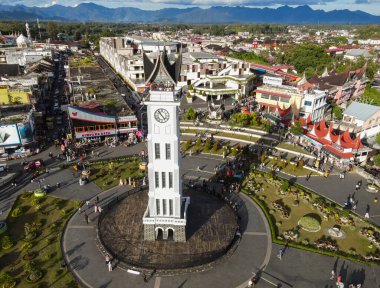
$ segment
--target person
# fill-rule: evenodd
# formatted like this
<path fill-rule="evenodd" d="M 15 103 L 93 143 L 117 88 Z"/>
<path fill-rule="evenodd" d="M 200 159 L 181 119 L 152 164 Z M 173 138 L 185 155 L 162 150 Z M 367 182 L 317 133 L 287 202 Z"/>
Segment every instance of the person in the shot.
<path fill-rule="evenodd" d="M 108 271 L 111 272 L 112 270 L 112 262 L 109 256 L 110 255 L 106 255 L 106 264 L 108 267 Z"/>
<path fill-rule="evenodd" d="M 100 206 L 98 206 L 98 212 L 101 213 L 102 211 L 102 207 Z"/>
<path fill-rule="evenodd" d="M 364 217 L 367 219 L 369 219 L 369 212 L 366 212 Z"/>
<path fill-rule="evenodd" d="M 100 154 L 101 153 L 97 152 L 97 158 L 99 158 Z"/>
<path fill-rule="evenodd" d="M 250 288 L 254 287 L 254 283 L 252 279 L 251 278 L 248 282 L 248 288 Z"/>
<path fill-rule="evenodd" d="M 89 218 L 85 210 L 84 217 L 87 225 L 88 223 L 89 225 Z"/>
<path fill-rule="evenodd" d="M 333 270 L 332 269 L 331 274 L 330 280 L 336 279 L 335 278 L 335 271 Z"/>
<path fill-rule="evenodd" d="M 374 199 L 374 203 L 378 203 L 378 198 L 376 196 Z"/>
<path fill-rule="evenodd" d="M 281 261 L 284 253 L 283 249 L 280 249 L 277 256 Z"/>

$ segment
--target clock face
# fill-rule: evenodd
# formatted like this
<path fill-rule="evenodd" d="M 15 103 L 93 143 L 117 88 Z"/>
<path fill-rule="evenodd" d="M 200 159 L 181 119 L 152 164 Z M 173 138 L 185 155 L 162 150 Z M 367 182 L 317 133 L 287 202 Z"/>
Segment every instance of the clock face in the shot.
<path fill-rule="evenodd" d="M 168 121 L 169 119 L 169 113 L 166 109 L 160 108 L 154 112 L 154 117 L 156 121 L 160 123 L 164 123 Z"/>

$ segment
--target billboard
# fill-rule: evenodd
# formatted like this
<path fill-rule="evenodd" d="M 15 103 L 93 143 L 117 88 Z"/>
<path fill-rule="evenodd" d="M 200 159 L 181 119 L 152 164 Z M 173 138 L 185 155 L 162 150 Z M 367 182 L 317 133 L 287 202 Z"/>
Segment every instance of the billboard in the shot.
<path fill-rule="evenodd" d="M 6 146 L 19 145 L 21 144 L 21 140 L 19 134 L 17 124 L 0 124 L 0 146 Z"/>

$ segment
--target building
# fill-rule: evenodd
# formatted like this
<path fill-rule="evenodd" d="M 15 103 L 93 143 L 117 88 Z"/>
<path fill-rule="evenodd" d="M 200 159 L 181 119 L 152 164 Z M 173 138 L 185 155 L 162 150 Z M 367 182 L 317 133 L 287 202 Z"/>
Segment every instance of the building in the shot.
<path fill-rule="evenodd" d="M 301 125 L 304 127 L 304 134 L 300 136 L 300 144 L 308 148 L 313 150 L 319 159 L 323 159 L 327 162 L 333 163 L 337 166 L 342 168 L 354 162 L 364 162 L 367 160 L 368 154 L 372 149 L 364 146 L 361 141 L 360 135 L 353 137 L 347 129 L 344 131 L 337 131 L 333 129 L 332 125 L 327 126 L 324 119 L 317 123 L 312 123 L 309 116 L 309 119 L 300 118 Z"/>
<path fill-rule="evenodd" d="M 322 76 L 315 75 L 306 81 L 314 85 L 314 87 L 320 90 L 325 90 L 329 98 L 338 104 L 346 104 L 348 101 L 357 99 L 361 97 L 364 93 L 366 85 L 369 81 L 365 74 L 366 66 L 356 70 L 339 73 L 332 71 L 329 74 L 326 69 Z"/>
<path fill-rule="evenodd" d="M 353 133 L 360 133 L 361 138 L 369 138 L 374 136 L 380 132 L 380 107 L 378 106 L 366 104 L 353 101 L 343 113 L 343 118 L 341 122 L 341 126 Z"/>
<path fill-rule="evenodd" d="M 153 63 L 146 54 L 143 54 L 144 60 L 145 81 L 150 89 L 149 101 L 145 102 L 147 106 L 148 128 L 148 150 L 149 162 L 148 166 L 149 188 L 149 198 L 147 208 L 143 216 L 144 232 L 144 240 L 152 241 L 162 239 L 164 240 L 171 239 L 178 242 L 186 242 L 187 209 L 190 202 L 190 197 L 182 197 L 182 190 L 180 170 L 180 152 L 179 107 L 180 103 L 175 94 L 175 89 L 180 72 L 181 62 L 181 54 L 173 64 L 171 64 L 165 51 Z"/>
<path fill-rule="evenodd" d="M 138 130 L 137 125 L 137 118 L 133 115 L 127 115 L 123 116 L 115 115 L 109 115 L 99 110 L 97 105 L 91 107 L 87 106 L 86 108 L 69 105 L 68 110 L 69 115 L 74 131 L 76 140 L 89 139 L 95 140 L 93 139 L 107 140 L 111 138 L 112 142 L 115 138 L 128 138 L 130 133 L 134 134 Z"/>
<path fill-rule="evenodd" d="M 303 97 L 301 105 L 301 108 L 299 112 L 299 117 L 306 118 L 310 117 L 311 121 L 315 122 L 319 122 L 324 118 L 327 105 L 327 95 L 326 91 L 315 89 L 313 85 L 307 82 L 305 75 L 297 84 L 298 89 L 303 92 Z"/>
<path fill-rule="evenodd" d="M 355 49 L 351 49 L 347 50 L 344 56 L 343 57 L 350 60 L 355 61 L 361 57 L 363 57 L 366 59 L 373 58 L 367 49 L 363 49 L 357 48 Z"/>

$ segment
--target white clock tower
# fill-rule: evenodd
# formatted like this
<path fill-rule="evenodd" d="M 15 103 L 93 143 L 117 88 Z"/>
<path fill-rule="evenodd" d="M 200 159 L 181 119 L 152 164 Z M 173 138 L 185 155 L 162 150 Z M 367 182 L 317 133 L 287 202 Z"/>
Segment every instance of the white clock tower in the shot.
<path fill-rule="evenodd" d="M 144 231 L 144 240 L 151 240 L 166 239 L 182 242 L 186 242 L 186 222 L 187 208 L 190 203 L 190 197 L 182 197 L 182 186 L 180 172 L 180 143 L 179 139 L 180 135 L 178 113 L 180 102 L 176 99 L 175 90 L 181 67 L 181 52 L 174 63 L 170 63 L 165 49 L 153 63 L 146 54 L 143 55 L 145 80 L 147 85 L 150 89 L 149 99 L 145 103 L 147 107 L 148 129 L 148 150 L 149 162 L 148 167 L 149 189 L 149 199 L 147 207 L 143 217 Z"/>

